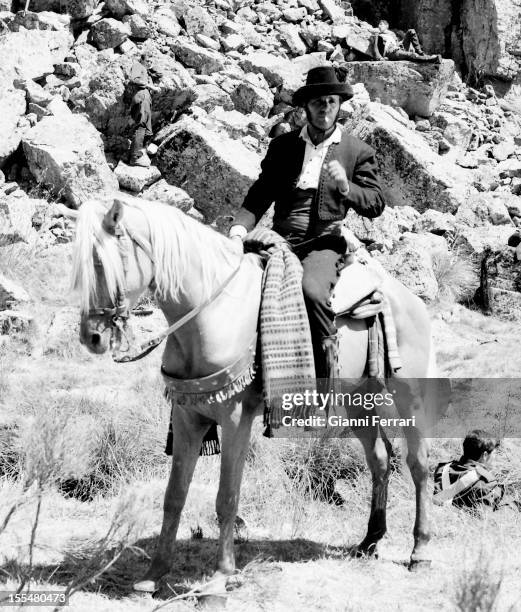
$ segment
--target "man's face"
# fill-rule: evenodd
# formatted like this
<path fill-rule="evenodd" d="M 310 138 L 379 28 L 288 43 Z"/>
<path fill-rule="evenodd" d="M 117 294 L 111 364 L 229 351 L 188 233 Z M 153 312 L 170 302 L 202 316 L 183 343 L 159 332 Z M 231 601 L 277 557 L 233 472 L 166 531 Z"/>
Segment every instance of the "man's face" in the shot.
<path fill-rule="evenodd" d="M 388 29 L 388 24 L 382 21 L 378 23 L 378 30 L 382 33 L 386 32 Z"/>
<path fill-rule="evenodd" d="M 335 123 L 340 107 L 340 97 L 337 95 L 329 95 L 311 99 L 307 104 L 306 108 L 308 116 L 308 121 L 315 127 L 324 131 L 330 129 Z"/>

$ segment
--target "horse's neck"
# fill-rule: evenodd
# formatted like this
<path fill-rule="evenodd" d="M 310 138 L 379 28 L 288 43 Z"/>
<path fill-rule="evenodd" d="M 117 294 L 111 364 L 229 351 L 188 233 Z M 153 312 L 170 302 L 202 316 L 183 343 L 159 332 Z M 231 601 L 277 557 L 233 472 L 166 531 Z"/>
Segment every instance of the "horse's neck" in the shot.
<path fill-rule="evenodd" d="M 214 301 L 206 306 L 197 316 L 169 337 L 163 356 L 163 366 L 168 373 L 179 378 L 195 378 L 209 375 L 231 364 L 244 353 L 255 333 L 260 299 L 260 289 L 262 273 L 253 256 L 245 256 L 242 261 L 240 270 Z M 160 305 L 170 325 L 184 315 L 201 304 L 201 290 L 194 281 L 200 277 L 194 269 L 192 286 L 176 303 L 169 301 Z M 230 267 L 224 280 L 235 270 Z"/>

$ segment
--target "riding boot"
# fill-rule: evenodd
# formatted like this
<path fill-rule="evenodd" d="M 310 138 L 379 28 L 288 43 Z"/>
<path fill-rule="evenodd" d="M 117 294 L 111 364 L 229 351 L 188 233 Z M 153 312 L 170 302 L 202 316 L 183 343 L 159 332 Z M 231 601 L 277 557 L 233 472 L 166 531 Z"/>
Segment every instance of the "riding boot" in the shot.
<path fill-rule="evenodd" d="M 328 393 L 335 390 L 335 380 L 337 377 L 337 363 L 338 359 L 337 354 L 337 334 L 332 335 L 323 337 L 321 343 L 321 354 L 319 362 L 316 364 L 317 376 L 319 380 L 317 391 L 324 393 Z"/>

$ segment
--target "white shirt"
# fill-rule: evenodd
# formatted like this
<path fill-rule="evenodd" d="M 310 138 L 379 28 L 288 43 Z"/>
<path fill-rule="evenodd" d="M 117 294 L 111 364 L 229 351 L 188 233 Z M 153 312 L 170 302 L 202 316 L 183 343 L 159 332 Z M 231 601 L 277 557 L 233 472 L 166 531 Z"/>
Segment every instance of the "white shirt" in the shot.
<path fill-rule="evenodd" d="M 341 142 L 342 132 L 338 125 L 330 136 L 315 147 L 310 138 L 308 133 L 307 124 L 302 129 L 299 135 L 306 143 L 304 159 L 301 172 L 296 187 L 302 189 L 316 189 L 318 188 L 321 169 L 329 147 L 333 143 Z"/>

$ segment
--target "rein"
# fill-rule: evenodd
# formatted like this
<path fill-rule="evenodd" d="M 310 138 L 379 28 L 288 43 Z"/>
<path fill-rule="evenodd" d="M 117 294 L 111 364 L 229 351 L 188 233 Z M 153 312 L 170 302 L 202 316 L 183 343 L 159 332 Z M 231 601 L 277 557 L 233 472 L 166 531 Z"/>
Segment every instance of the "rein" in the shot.
<path fill-rule="evenodd" d="M 104 229 L 118 239 L 118 246 L 123 265 L 124 281 L 123 287 L 118 284 L 114 307 L 89 309 L 89 316 L 106 316 L 109 320 L 109 325 L 121 335 L 125 335 L 125 327 L 130 315 L 130 308 L 127 296 L 126 276 L 128 269 L 128 254 L 130 247 L 130 242 L 137 244 L 145 253 L 154 264 L 150 246 L 138 236 L 126 228 L 117 227 L 113 229 L 108 227 L 104 223 Z M 195 307 L 158 335 L 146 342 L 140 345 L 136 352 L 132 353 L 128 350 L 117 356 L 113 349 L 112 359 L 118 363 L 124 363 L 136 361 L 147 355 L 153 350 L 165 339 L 194 318 L 220 295 L 237 274 L 240 269 L 242 261 L 242 257 L 240 263 L 227 279 L 201 304 Z"/>

